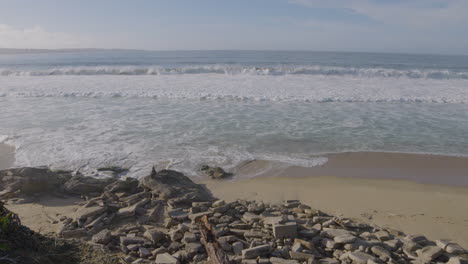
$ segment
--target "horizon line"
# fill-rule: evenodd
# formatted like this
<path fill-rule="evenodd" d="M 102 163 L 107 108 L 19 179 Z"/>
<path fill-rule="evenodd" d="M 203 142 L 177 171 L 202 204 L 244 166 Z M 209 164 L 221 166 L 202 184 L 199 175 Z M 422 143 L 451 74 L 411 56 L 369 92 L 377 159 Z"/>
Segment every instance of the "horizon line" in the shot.
<path fill-rule="evenodd" d="M 17 54 L 29 54 L 52 53 L 80 52 L 95 51 L 126 51 L 149 52 L 224 52 L 234 52 L 238 51 L 249 52 L 303 52 L 330 53 L 353 53 L 376 54 L 388 54 L 411 55 L 424 55 L 447 56 L 468 56 L 468 54 L 445 53 L 409 52 L 364 51 L 355 51 L 333 50 L 318 50 L 296 49 L 162 49 L 158 50 L 127 48 L 52 48 L 0 48 L 0 55 Z"/>

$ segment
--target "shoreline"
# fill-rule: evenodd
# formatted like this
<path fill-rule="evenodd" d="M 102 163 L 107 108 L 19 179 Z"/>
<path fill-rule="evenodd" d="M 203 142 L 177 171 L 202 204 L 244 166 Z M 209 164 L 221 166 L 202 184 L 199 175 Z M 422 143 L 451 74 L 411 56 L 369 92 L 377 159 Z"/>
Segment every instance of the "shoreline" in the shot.
<path fill-rule="evenodd" d="M 413 154 L 390 152 L 346 152 L 321 155 L 329 160 L 321 166 L 309 167 L 291 166 L 281 162 L 274 162 L 262 160 L 255 160 L 244 163 L 235 168 L 233 172 L 239 176 L 234 179 L 246 179 L 256 177 L 297 177 L 301 178 L 331 176 L 331 177 L 363 179 L 404 180 L 416 183 L 456 186 L 463 186 L 468 187 L 468 157 L 463 157 L 426 154 Z"/>

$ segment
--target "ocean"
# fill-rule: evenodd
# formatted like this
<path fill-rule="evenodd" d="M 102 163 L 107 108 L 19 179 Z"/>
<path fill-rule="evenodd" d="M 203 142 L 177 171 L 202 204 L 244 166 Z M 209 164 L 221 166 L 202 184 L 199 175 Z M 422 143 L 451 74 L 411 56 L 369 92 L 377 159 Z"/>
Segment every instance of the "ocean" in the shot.
<path fill-rule="evenodd" d="M 306 167 L 319 166 L 327 162 L 326 153 L 357 152 L 363 151 L 438 154 L 468 157 L 468 56 L 321 52 L 265 51 L 90 51 L 84 52 L 0 55 L 0 142 L 16 146 L 16 166 L 48 165 L 60 169 L 76 169 L 92 171 L 102 166 L 122 166 L 130 168 L 130 176 L 146 175 L 152 165 L 164 166 L 168 165 L 194 177 L 200 164 L 219 165 L 229 170 L 246 161 L 259 159 Z"/>

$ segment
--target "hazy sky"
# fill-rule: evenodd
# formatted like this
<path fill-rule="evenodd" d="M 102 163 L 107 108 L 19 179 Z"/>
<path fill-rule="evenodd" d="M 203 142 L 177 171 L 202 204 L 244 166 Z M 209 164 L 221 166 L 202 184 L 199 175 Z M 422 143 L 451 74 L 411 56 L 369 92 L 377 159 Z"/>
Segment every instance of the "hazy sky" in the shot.
<path fill-rule="evenodd" d="M 209 49 L 266 49 L 311 50 L 368 51 L 468 54 L 468 0 L 0 0 L 0 48 L 128 48 L 161 50 L 174 49 L 178 50 Z"/>

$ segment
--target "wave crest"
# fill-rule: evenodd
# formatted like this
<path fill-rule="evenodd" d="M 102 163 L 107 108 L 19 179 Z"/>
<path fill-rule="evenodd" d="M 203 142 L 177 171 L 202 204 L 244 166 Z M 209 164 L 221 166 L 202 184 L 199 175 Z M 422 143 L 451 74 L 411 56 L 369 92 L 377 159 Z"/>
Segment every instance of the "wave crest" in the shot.
<path fill-rule="evenodd" d="M 405 70 L 382 68 L 331 67 L 327 66 L 287 66 L 265 67 L 252 67 L 229 65 L 200 65 L 196 66 L 173 67 L 147 66 L 142 67 L 134 66 L 117 67 L 113 66 L 87 67 L 69 67 L 46 69 L 29 70 L 7 69 L 0 69 L 0 76 L 40 76 L 63 75 L 166 75 L 189 74 L 205 74 L 209 73 L 214 74 L 239 75 L 258 75 L 262 76 L 303 75 L 342 76 L 370 77 L 389 78 L 409 78 L 418 79 L 422 78 L 429 79 L 468 79 L 468 72 L 460 72 L 443 69 L 434 70 L 420 69 L 413 69 Z"/>

